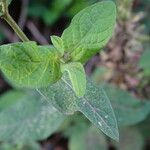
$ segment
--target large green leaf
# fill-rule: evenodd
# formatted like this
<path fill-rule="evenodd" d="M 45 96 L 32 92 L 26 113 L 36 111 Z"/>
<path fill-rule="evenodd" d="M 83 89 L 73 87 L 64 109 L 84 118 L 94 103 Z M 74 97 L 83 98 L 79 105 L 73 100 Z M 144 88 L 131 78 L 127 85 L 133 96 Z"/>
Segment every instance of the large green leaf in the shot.
<path fill-rule="evenodd" d="M 10 140 L 14 142 L 25 143 L 31 141 L 44 139 L 54 132 L 60 125 L 63 121 L 64 119 L 64 115 L 63 115 L 57 111 L 56 110 L 55 108 L 49 105 L 48 106 L 46 101 L 42 99 L 40 99 L 40 95 L 25 93 L 17 91 L 12 91 L 7 93 L 0 98 L 0 141 L 8 141 Z"/>
<path fill-rule="evenodd" d="M 70 137 L 69 146 L 70 150 L 107 150 L 107 143 L 104 135 L 100 133 L 99 132 L 96 128 L 92 126 L 90 127 L 89 127 L 85 125 L 83 124 L 85 123 L 80 123 L 76 125 L 72 130 L 73 130 L 71 135 Z"/>
<path fill-rule="evenodd" d="M 132 149 L 138 150 L 142 150 L 144 147 L 144 139 L 140 132 L 139 132 L 137 128 L 132 127 L 130 128 L 124 128 L 120 130 L 120 138 L 119 142 L 115 143 L 115 144 L 117 148 L 117 150 L 134 150 Z"/>
<path fill-rule="evenodd" d="M 107 43 L 111 36 L 114 28 L 116 16 L 116 8 L 115 4 L 111 1 L 102 1 L 88 7 L 79 12 L 72 20 L 72 21 L 69 27 L 63 32 L 62 37 L 63 42 L 65 51 L 71 53 L 72 60 L 77 61 L 84 63 L 91 57 L 94 55 Z"/>
<path fill-rule="evenodd" d="M 17 43 L 4 45 L 0 46 L 0 68 L 8 80 L 16 86 L 23 87 L 28 87 L 32 88 L 39 87 L 47 86 L 50 84 L 55 82 L 60 78 L 61 74 L 60 65 L 59 61 L 57 57 L 56 49 L 54 47 L 50 46 L 37 46 L 35 42 L 27 42 L 23 43 Z"/>
<path fill-rule="evenodd" d="M 88 79 L 86 91 L 84 96 L 80 98 L 78 98 L 75 94 L 71 85 L 71 83 L 67 75 L 64 75 L 61 80 L 52 86 L 38 90 L 43 97 L 44 97 L 60 111 L 66 114 L 71 114 L 75 112 L 76 111 L 81 111 L 96 127 L 100 129 L 107 135 L 116 140 L 118 140 L 119 136 L 118 131 L 116 119 L 112 108 L 108 98 L 106 94 L 102 88 L 96 86 L 89 80 Z"/>
<path fill-rule="evenodd" d="M 76 95 L 80 97 L 84 96 L 86 88 L 86 76 L 84 68 L 82 64 L 78 62 L 73 62 L 66 64 L 62 65 L 62 70 L 63 72 L 67 71 L 71 82 L 72 84 L 73 90 L 75 91 Z"/>
<path fill-rule="evenodd" d="M 150 102 L 148 101 L 144 101 L 136 98 L 127 93 L 127 92 L 120 89 L 116 87 L 111 85 L 106 84 L 103 86 L 111 100 L 112 105 L 114 109 L 117 120 L 119 125 L 123 126 L 132 125 L 136 124 L 142 121 L 147 117 L 150 112 Z"/>

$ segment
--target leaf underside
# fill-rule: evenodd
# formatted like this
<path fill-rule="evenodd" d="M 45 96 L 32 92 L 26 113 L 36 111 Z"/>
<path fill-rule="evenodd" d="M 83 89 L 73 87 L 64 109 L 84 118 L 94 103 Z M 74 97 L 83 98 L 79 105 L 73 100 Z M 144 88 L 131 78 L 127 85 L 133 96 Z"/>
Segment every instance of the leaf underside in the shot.
<path fill-rule="evenodd" d="M 56 109 L 65 114 L 72 114 L 76 111 L 81 111 L 96 127 L 100 129 L 107 135 L 116 140 L 118 140 L 119 136 L 118 131 L 116 119 L 112 108 L 108 98 L 106 94 L 102 88 L 96 86 L 89 80 L 88 79 L 86 91 L 84 96 L 80 98 L 76 96 L 71 85 L 71 84 L 70 80 L 66 74 L 62 77 L 62 79 L 52 86 L 46 87 L 48 88 L 39 89 L 40 94 L 46 98 Z"/>

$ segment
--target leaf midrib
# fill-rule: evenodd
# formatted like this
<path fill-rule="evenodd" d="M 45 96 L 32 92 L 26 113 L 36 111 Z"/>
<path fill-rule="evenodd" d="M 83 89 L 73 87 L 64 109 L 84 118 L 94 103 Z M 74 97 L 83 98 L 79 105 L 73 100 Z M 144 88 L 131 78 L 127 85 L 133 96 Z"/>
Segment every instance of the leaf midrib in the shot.
<path fill-rule="evenodd" d="M 110 127 L 105 121 L 98 113 L 94 108 L 96 107 L 94 107 L 90 104 L 88 99 L 86 98 L 84 97 L 86 96 L 82 97 L 84 100 L 89 106 L 89 108 L 90 106 L 93 111 L 95 115 L 95 112 L 99 118 L 105 123 L 103 124 L 107 124 L 106 125 L 111 132 L 112 132 L 115 138 L 116 135 L 112 130 Z M 73 92 L 73 89 L 71 85 L 64 79 L 62 77 L 62 81 L 68 85 L 68 87 L 70 87 Z M 80 111 L 82 112 L 82 110 L 80 110 L 80 107 L 79 110 Z M 86 117 L 87 115 L 83 112 L 85 115 Z"/>

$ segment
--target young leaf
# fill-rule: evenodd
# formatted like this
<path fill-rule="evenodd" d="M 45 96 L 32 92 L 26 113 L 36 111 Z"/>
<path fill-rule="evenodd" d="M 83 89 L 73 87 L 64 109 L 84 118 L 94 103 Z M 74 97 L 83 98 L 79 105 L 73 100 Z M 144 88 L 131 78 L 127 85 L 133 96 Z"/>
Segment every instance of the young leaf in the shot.
<path fill-rule="evenodd" d="M 96 86 L 89 80 L 88 79 L 86 91 L 84 96 L 80 98 L 76 96 L 71 85 L 70 80 L 66 74 L 64 74 L 64 75 L 61 80 L 60 80 L 55 84 L 46 88 L 40 89 L 40 94 L 44 96 L 50 103 L 60 111 L 66 114 L 71 114 L 75 112 L 75 111 L 79 111 L 83 113 L 96 127 L 100 129 L 107 135 L 112 138 L 116 140 L 118 140 L 119 137 L 117 124 L 115 116 L 109 100 L 106 94 L 102 88 Z"/>
<path fill-rule="evenodd" d="M 23 143 L 39 140 L 46 138 L 56 130 L 64 120 L 66 118 L 53 107 L 49 105 L 47 105 L 47 102 L 42 99 L 41 99 L 40 95 L 36 95 L 32 93 L 27 93 L 16 91 L 11 91 L 2 96 L 0 100 L 0 141 L 9 141 Z"/>
<path fill-rule="evenodd" d="M 63 56 L 64 53 L 63 42 L 61 38 L 57 36 L 51 36 L 51 40 L 54 46 L 58 51 L 60 54 L 60 56 Z"/>
<path fill-rule="evenodd" d="M 68 72 L 70 80 L 71 80 L 72 85 L 73 89 L 75 92 L 77 96 L 81 97 L 85 94 L 86 86 L 86 77 L 84 68 L 82 64 L 77 62 L 71 62 L 73 63 L 66 64 L 62 66 L 62 70 L 63 72 L 66 71 Z"/>
<path fill-rule="evenodd" d="M 14 86 L 34 88 L 47 86 L 57 81 L 61 76 L 60 64 L 59 60 L 57 56 L 56 50 L 54 47 L 50 46 L 37 46 L 35 42 L 26 42 L 24 43 L 17 43 L 5 45 L 0 46 L 0 68 L 6 77 Z"/>
<path fill-rule="evenodd" d="M 77 61 L 81 61 L 79 62 L 84 63 L 90 58 L 98 52 L 103 47 L 104 47 L 112 35 L 114 29 L 116 17 L 116 8 L 115 4 L 111 1 L 102 1 L 88 7 L 79 12 L 72 20 L 72 21 L 69 27 L 63 32 L 62 37 L 63 42 L 65 51 L 71 53 L 72 60 Z"/>

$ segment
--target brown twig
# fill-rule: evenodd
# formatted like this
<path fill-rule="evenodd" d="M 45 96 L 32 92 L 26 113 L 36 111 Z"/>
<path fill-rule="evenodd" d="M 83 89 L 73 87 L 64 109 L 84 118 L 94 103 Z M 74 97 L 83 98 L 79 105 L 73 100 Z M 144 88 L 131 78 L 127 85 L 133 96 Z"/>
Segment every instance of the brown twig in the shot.
<path fill-rule="evenodd" d="M 34 24 L 33 22 L 29 21 L 28 21 L 26 25 L 28 29 L 29 30 L 36 40 L 38 42 L 43 45 L 45 45 L 49 44 L 45 37 L 42 35 Z"/>
<path fill-rule="evenodd" d="M 10 32 L 12 31 L 5 26 L 7 25 L 4 25 L 1 21 L 0 24 L 0 30 L 6 37 L 9 42 L 13 42 L 12 38 L 13 40 L 12 36 L 13 38 L 13 32 Z"/>

